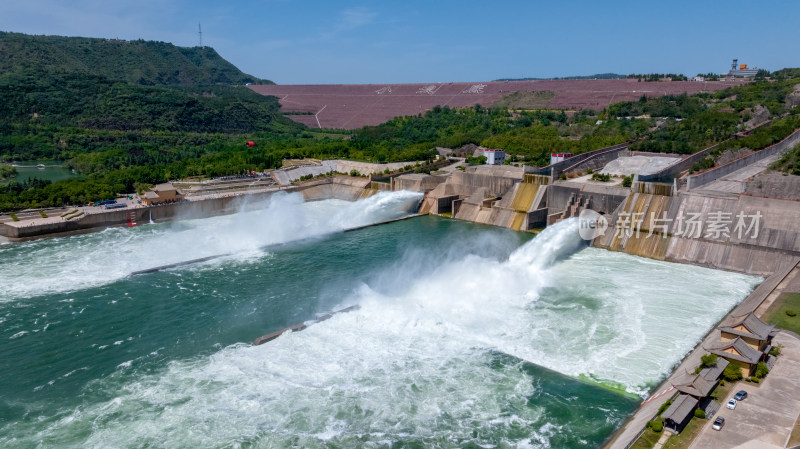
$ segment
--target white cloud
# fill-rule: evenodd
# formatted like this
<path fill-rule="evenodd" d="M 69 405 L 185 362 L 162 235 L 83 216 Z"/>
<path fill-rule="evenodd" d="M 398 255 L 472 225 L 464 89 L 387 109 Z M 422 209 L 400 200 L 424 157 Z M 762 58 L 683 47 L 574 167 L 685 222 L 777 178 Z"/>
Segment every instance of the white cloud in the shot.
<path fill-rule="evenodd" d="M 357 7 L 355 8 L 349 8 L 342 11 L 336 21 L 329 30 L 322 33 L 322 39 L 326 40 L 333 39 L 347 32 L 352 31 L 367 25 L 373 23 L 378 14 L 363 7 Z"/>

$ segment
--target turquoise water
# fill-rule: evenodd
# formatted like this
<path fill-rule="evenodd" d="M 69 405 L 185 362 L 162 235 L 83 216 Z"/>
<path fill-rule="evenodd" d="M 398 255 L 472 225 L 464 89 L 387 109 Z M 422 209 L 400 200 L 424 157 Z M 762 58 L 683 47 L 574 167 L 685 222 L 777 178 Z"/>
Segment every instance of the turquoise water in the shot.
<path fill-rule="evenodd" d="M 538 447 L 568 448 L 597 447 L 637 407 L 638 401 L 574 379 L 581 374 L 622 385 L 631 392 L 645 395 L 727 310 L 744 297 L 758 280 L 734 274 L 657 262 L 581 247 L 575 226 L 552 227 L 538 237 L 427 216 L 343 233 L 342 229 L 399 216 L 420 197 L 406 193 L 387 193 L 353 204 L 334 201 L 303 203 L 296 195 L 279 196 L 259 209 L 232 216 L 111 230 L 93 234 L 0 246 L 0 447 Z M 362 307 L 260 346 L 249 345 L 256 337 L 356 303 Z M 212 262 L 130 277 L 132 271 L 229 251 L 235 254 Z M 672 285 L 679 293 L 663 292 L 659 285 Z"/>
<path fill-rule="evenodd" d="M 20 183 L 30 178 L 36 178 L 53 182 L 81 176 L 73 173 L 71 169 L 62 167 L 61 162 L 43 161 L 24 161 L 13 163 L 18 175 L 14 179 Z M 39 164 L 44 165 L 43 168 L 38 167 Z"/>

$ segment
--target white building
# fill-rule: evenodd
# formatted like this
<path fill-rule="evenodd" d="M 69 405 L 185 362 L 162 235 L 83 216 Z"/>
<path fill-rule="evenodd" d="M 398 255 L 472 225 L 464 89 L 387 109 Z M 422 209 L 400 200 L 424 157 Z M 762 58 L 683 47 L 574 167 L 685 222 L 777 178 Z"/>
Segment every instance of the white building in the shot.
<path fill-rule="evenodd" d="M 566 159 L 573 157 L 575 155 L 572 153 L 551 153 L 551 159 L 550 163 L 551 165 L 565 160 Z"/>
<path fill-rule="evenodd" d="M 500 149 L 493 149 L 483 148 L 483 154 L 487 159 L 487 164 L 492 165 L 502 165 L 505 161 L 506 155 L 504 150 Z"/>

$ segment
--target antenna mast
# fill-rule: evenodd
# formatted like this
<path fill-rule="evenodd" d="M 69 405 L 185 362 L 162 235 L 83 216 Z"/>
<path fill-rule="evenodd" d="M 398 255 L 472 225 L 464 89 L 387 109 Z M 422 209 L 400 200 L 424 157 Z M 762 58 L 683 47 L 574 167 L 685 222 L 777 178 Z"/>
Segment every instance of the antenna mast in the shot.
<path fill-rule="evenodd" d="M 198 28 L 199 42 L 199 46 L 201 47 L 203 46 L 202 41 L 202 32 L 201 25 L 202 24 L 198 23 Z"/>

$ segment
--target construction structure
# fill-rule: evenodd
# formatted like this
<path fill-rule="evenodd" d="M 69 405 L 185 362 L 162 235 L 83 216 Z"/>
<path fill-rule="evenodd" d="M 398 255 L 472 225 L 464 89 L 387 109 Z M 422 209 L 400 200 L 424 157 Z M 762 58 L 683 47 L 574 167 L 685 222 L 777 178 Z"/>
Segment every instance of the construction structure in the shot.
<path fill-rule="evenodd" d="M 711 345 L 706 348 L 709 352 L 725 359 L 739 368 L 743 377 L 749 377 L 753 375 L 759 362 L 767 362 L 773 339 L 777 332 L 774 325 L 769 325 L 760 320 L 753 312 L 742 316 L 732 316 L 723 321 L 718 327 L 720 334 L 720 341 Z"/>
<path fill-rule="evenodd" d="M 486 163 L 490 165 L 501 165 L 505 162 L 506 156 L 506 152 L 501 149 L 496 149 L 482 148 L 483 156 L 485 156 L 487 159 Z"/>
<path fill-rule="evenodd" d="M 156 185 L 151 191 L 146 192 L 142 199 L 142 204 L 147 206 L 177 202 L 184 199 L 184 195 L 180 192 L 170 183 Z"/>
<path fill-rule="evenodd" d="M 738 59 L 733 59 L 731 69 L 728 74 L 729 76 L 738 77 L 754 77 L 758 74 L 759 69 L 755 67 L 748 68 L 747 64 L 738 64 Z"/>

